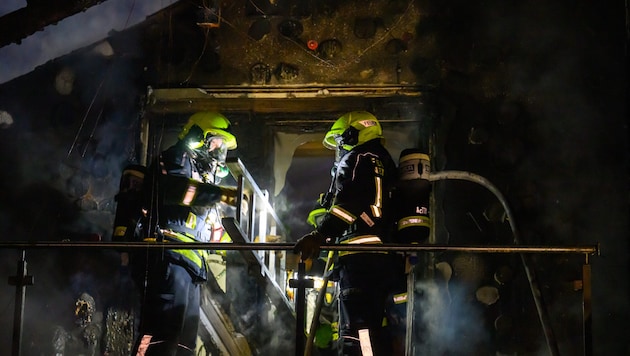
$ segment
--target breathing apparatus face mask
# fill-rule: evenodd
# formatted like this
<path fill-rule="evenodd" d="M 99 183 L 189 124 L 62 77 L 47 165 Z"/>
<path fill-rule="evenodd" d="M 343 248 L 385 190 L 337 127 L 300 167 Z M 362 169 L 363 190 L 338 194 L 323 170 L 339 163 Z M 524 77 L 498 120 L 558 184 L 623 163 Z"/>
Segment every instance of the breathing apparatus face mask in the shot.
<path fill-rule="evenodd" d="M 225 177 L 230 173 L 225 163 L 227 155 L 227 147 L 222 136 L 210 136 L 205 139 L 204 145 L 214 171 L 213 173 L 216 177 L 221 178 Z"/>
<path fill-rule="evenodd" d="M 353 126 L 349 126 L 342 134 L 333 136 L 337 146 L 336 153 L 336 160 L 338 161 L 344 156 L 355 146 L 359 143 L 359 130 Z"/>
<path fill-rule="evenodd" d="M 334 139 L 335 139 L 336 144 L 335 157 L 335 162 L 339 162 L 342 157 L 346 155 L 349 151 L 344 148 L 344 137 L 341 135 L 335 135 Z"/>
<path fill-rule="evenodd" d="M 227 155 L 227 148 L 225 142 L 221 136 L 210 136 L 205 139 L 204 143 L 204 147 L 208 154 L 211 159 L 224 163 L 226 159 Z"/>
<path fill-rule="evenodd" d="M 195 160 L 199 169 L 203 171 L 208 175 L 211 175 L 216 178 L 211 180 L 218 184 L 217 178 L 224 178 L 230 173 L 225 163 L 227 155 L 227 147 L 222 136 L 207 136 L 199 146 L 195 148 L 189 145 L 193 154 Z"/>

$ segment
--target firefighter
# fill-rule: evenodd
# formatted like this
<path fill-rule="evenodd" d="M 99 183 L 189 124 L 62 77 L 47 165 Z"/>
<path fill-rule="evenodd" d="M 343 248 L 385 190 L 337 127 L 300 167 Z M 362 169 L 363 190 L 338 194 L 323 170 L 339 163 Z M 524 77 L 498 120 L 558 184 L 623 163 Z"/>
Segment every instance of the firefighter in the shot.
<path fill-rule="evenodd" d="M 144 183 L 144 206 L 147 212 L 145 217 L 141 219 L 136 231 L 136 239 L 140 238 L 146 241 L 181 242 L 206 242 L 219 239 L 213 233 L 222 234 L 217 222 L 217 205 L 222 202 L 234 205 L 236 194 L 235 189 L 217 185 L 229 172 L 225 163 L 227 151 L 237 148 L 236 138 L 230 131 L 230 122 L 224 115 L 214 112 L 200 112 L 192 115 L 181 131 L 175 144 L 161 153 L 148 168 Z M 136 351 L 138 355 L 193 355 L 196 347 L 200 301 L 200 286 L 208 277 L 207 250 L 171 249 L 158 250 L 150 249 L 132 255 L 131 262 L 132 271 L 142 293 L 142 307 Z"/>
<path fill-rule="evenodd" d="M 323 216 L 314 231 L 301 237 L 294 246 L 295 253 L 300 253 L 303 260 L 317 257 L 322 244 L 330 242 L 341 244 L 380 244 L 389 242 L 390 228 L 392 224 L 388 192 L 396 177 L 396 166 L 390 154 L 385 148 L 381 125 L 374 115 L 365 111 L 353 111 L 341 116 L 326 134 L 323 143 L 326 148 L 336 150 L 338 165 L 335 173 L 332 205 Z M 386 301 L 391 289 L 390 282 L 396 272 L 394 254 L 358 251 L 339 251 L 334 274 L 339 286 L 339 319 L 340 355 L 391 355 L 391 343 L 385 336 L 382 326 Z"/>

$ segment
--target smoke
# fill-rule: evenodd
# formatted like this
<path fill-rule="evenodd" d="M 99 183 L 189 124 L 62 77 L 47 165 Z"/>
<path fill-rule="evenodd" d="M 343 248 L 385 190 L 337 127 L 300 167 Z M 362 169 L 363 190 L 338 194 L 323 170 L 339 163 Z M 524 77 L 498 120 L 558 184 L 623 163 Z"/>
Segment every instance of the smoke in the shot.
<path fill-rule="evenodd" d="M 453 283 L 442 286 L 433 282 L 419 281 L 415 283 L 414 318 L 414 331 L 413 348 L 420 354 L 429 354 L 433 355 L 452 354 L 472 355 L 477 354 L 480 349 L 489 342 L 490 336 L 485 329 L 483 311 L 473 298 L 470 289 L 461 284 Z"/>
<path fill-rule="evenodd" d="M 24 303 L 23 328 L 18 330 L 13 322 L 16 305 L 15 293 L 19 290 L 19 286 L 7 285 L 0 289 L 0 315 L 2 330 L 0 340 L 5 351 L 12 350 L 12 332 L 21 332 L 23 339 L 21 350 L 23 355 L 33 355 L 52 354 L 52 340 L 54 331 L 58 326 L 70 331 L 76 327 L 74 311 L 76 299 L 84 292 L 88 292 L 96 301 L 96 307 L 99 312 L 104 310 L 106 300 L 110 298 L 111 291 L 111 271 L 105 267 L 113 263 L 105 253 L 73 251 L 45 250 L 28 250 L 25 257 L 27 275 L 33 276 L 33 285 L 24 285 L 26 297 Z M 2 249 L 0 255 L 3 262 L 0 266 L 1 276 L 6 281 L 8 277 L 19 276 L 18 263 L 21 257 L 21 251 Z"/>
<path fill-rule="evenodd" d="M 2 129 L 7 128 L 13 125 L 13 119 L 9 112 L 4 111 L 0 111 L 0 129 Z"/>
<path fill-rule="evenodd" d="M 4 167 L 0 175 L 0 227 L 3 241 L 49 241 L 94 239 L 98 235 L 104 240 L 110 239 L 113 222 L 114 200 L 122 167 L 135 156 L 136 95 L 134 81 L 139 74 L 125 61 L 103 60 L 102 56 L 92 55 L 73 59 L 68 64 L 76 75 L 71 91 L 61 97 L 54 87 L 54 64 L 12 83 L 5 84 L 0 93 L 0 160 Z M 26 253 L 27 271 L 34 279 L 34 284 L 25 286 L 26 294 L 23 330 L 18 330 L 11 325 L 16 299 L 16 285 L 0 289 L 0 316 L 3 320 L 0 342 L 7 350 L 11 349 L 11 333 L 21 331 L 23 336 L 22 355 L 52 354 L 52 332 L 60 326 L 67 330 L 75 328 L 74 304 L 80 293 L 87 292 L 95 298 L 100 312 L 114 299 L 114 267 L 119 263 L 113 251 L 39 250 L 28 249 Z M 18 62 L 30 63 L 31 57 L 44 56 L 46 61 L 57 56 L 56 50 L 43 44 L 30 54 L 28 47 L 45 40 L 28 38 L 19 49 L 19 53 L 10 52 L 19 46 L 8 46 L 0 49 L 0 57 L 4 67 L 1 75 L 10 75 Z M 1 277 L 5 280 L 17 274 L 19 251 L 2 249 Z M 58 46 L 64 51 L 78 33 L 89 35 L 82 25 L 75 23 L 76 29 L 60 24 L 56 28 L 68 42 Z M 112 21 L 114 12 L 102 10 L 102 21 Z M 97 89 L 105 72 L 109 75 L 102 91 Z M 120 11 L 121 2 L 111 1 L 119 5 L 118 11 L 124 22 L 129 11 Z M 103 22 L 103 31 L 111 29 Z"/>
<path fill-rule="evenodd" d="M 324 156 L 326 157 L 294 157 L 290 167 L 287 172 L 285 185 L 274 201 L 274 207 L 281 220 L 288 230 L 287 241 L 294 241 L 303 235 L 311 231 L 312 227 L 307 222 L 307 218 L 310 211 L 316 207 L 320 194 L 327 192 L 329 188 L 331 180 L 330 172 L 333 162 L 333 157 Z"/>
<path fill-rule="evenodd" d="M 257 269 L 244 263 L 239 251 L 227 251 L 227 262 L 226 297 L 230 300 L 229 312 L 239 331 L 245 335 L 251 348 L 256 349 L 253 353 L 259 355 L 290 353 L 294 348 L 295 339 L 294 328 L 290 326 L 293 317 L 287 314 L 285 306 L 274 305 L 265 292 L 265 288 L 260 284 L 260 279 L 264 278 Z"/>

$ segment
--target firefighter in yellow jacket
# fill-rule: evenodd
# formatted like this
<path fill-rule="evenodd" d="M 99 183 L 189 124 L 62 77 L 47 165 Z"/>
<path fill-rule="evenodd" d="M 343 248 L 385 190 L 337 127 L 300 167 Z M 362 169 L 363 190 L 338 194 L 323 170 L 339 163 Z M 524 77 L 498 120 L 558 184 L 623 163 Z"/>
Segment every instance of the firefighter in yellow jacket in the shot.
<path fill-rule="evenodd" d="M 176 143 L 161 153 L 148 168 L 144 184 L 144 204 L 147 214 L 140 221 L 135 238 L 168 242 L 187 243 L 217 241 L 212 235 L 218 228 L 212 220 L 212 216 L 219 216 L 216 210 L 219 202 L 234 203 L 235 189 L 219 186 L 220 180 L 228 174 L 225 162 L 227 151 L 237 147 L 236 139 L 230 131 L 230 123 L 226 117 L 217 112 L 201 112 L 192 115 L 179 135 Z M 195 349 L 199 322 L 200 284 L 207 280 L 208 270 L 206 262 L 208 252 L 204 250 L 174 249 L 152 250 L 133 253 L 131 261 L 132 273 L 143 294 L 139 336 L 136 345 L 137 355 L 193 355 Z"/>
<path fill-rule="evenodd" d="M 334 180 L 332 205 L 323 216 L 314 231 L 300 238 L 295 245 L 295 251 L 301 253 L 303 259 L 316 258 L 321 245 L 327 242 L 342 244 L 380 244 L 389 242 L 392 219 L 388 192 L 396 177 L 396 165 L 384 145 L 381 125 L 373 114 L 363 111 L 346 113 L 336 121 L 325 136 L 323 143 L 325 147 L 336 150 L 338 159 Z M 390 284 L 396 271 L 393 254 L 374 252 L 352 251 L 340 251 L 336 262 L 335 275 L 339 285 L 339 333 L 342 355 L 364 355 L 368 350 L 374 355 L 391 355 L 391 345 L 383 331 L 382 324 L 387 298 L 392 286 Z"/>

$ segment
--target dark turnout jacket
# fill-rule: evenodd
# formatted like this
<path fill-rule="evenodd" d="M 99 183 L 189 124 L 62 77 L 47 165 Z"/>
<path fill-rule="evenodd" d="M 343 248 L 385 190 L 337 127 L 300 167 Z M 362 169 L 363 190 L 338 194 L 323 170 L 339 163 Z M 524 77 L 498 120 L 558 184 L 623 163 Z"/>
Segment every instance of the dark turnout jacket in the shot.
<path fill-rule="evenodd" d="M 375 139 L 356 146 L 340 159 L 334 179 L 334 199 L 331 207 L 323 217 L 317 229 L 320 233 L 328 238 L 335 238 L 337 243 L 382 243 L 389 242 L 389 237 L 392 221 L 389 192 L 395 181 L 397 173 L 396 166 L 391 156 L 382 144 L 381 139 Z"/>
<path fill-rule="evenodd" d="M 153 164 L 149 167 L 145 184 L 144 199 L 148 214 L 145 223 L 145 238 L 155 237 L 166 242 L 208 242 L 210 235 L 206 222 L 206 218 L 209 211 L 221 198 L 221 189 L 216 185 L 203 182 L 199 171 L 181 140 L 163 152 Z M 203 250 L 174 250 L 168 249 L 163 252 L 165 257 L 169 260 L 185 267 L 195 279 L 205 280 L 207 276 L 206 266 L 207 252 Z"/>

